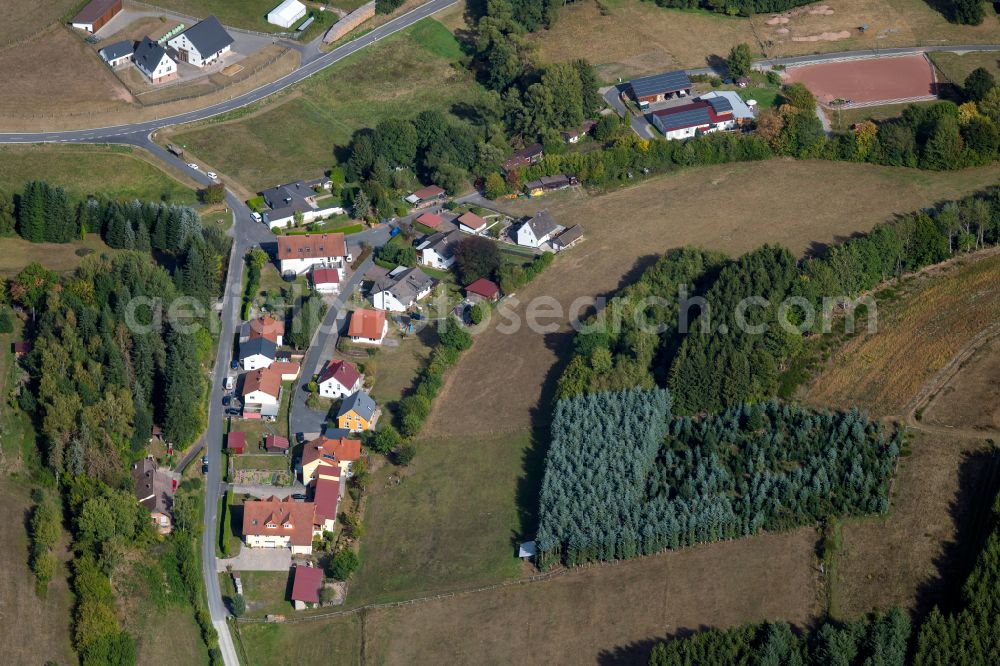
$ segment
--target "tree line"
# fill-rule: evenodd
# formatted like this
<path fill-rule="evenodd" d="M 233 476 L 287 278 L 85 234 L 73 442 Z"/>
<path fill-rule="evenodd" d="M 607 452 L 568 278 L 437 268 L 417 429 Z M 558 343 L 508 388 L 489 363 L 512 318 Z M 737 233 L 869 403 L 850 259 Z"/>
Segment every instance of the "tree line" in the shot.
<path fill-rule="evenodd" d="M 739 406 L 697 419 L 671 416 L 672 396 L 663 389 L 628 389 L 560 400 L 555 407 L 540 499 L 539 564 L 544 567 L 559 563 L 574 565 L 596 560 L 624 559 L 692 545 L 816 523 L 826 517 L 883 513 L 888 509 L 888 486 L 898 454 L 902 435 L 887 436 L 879 424 L 858 411 L 817 413 L 775 401 Z"/>
<path fill-rule="evenodd" d="M 824 298 L 850 297 L 870 290 L 884 282 L 959 254 L 1000 243 L 1000 188 L 996 187 L 875 226 L 871 232 L 828 247 L 822 254 L 799 261 L 782 246 L 764 246 L 733 260 L 716 253 L 688 248 L 667 252 L 633 284 L 612 298 L 605 310 L 591 318 L 575 338 L 573 355 L 557 385 L 558 398 L 605 390 L 659 386 L 670 387 L 678 413 L 713 411 L 748 401 L 766 400 L 779 392 L 782 369 L 803 344 L 803 334 L 821 331 Z M 708 305 L 683 308 L 688 332 L 679 332 L 680 285 L 686 285 L 688 299 L 703 298 Z M 748 325 L 766 325 L 764 334 L 750 330 L 736 321 L 740 303 L 751 297 L 763 297 L 767 302 L 740 311 Z M 781 304 L 791 298 L 803 299 L 817 316 L 808 322 L 806 310 L 794 305 L 781 312 Z M 639 322 L 659 326 L 659 331 L 639 326 Z M 645 303 L 649 296 L 659 299 L 652 306 Z M 866 309 L 861 305 L 855 314 L 862 318 Z M 780 326 L 779 315 L 789 325 Z"/>
<path fill-rule="evenodd" d="M 919 624 L 913 625 L 907 615 L 898 608 L 842 622 L 826 619 L 818 627 L 800 635 L 791 632 L 785 623 L 748 624 L 725 630 L 714 629 L 662 642 L 653 648 L 649 662 L 651 666 L 758 664 L 773 663 L 860 666 L 879 664 L 886 666 L 974 666 L 997 663 L 1000 656 L 1000 634 L 997 629 L 1000 618 L 1000 604 L 996 591 L 1000 585 L 1000 499 L 994 499 L 989 532 L 975 565 L 962 587 L 960 607 L 952 612 L 943 612 L 937 605 Z"/>

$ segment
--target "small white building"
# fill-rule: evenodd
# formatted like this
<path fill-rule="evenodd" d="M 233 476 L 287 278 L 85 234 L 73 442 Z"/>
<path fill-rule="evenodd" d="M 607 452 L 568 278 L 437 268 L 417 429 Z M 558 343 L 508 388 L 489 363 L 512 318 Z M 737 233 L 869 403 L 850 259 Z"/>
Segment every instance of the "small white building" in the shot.
<path fill-rule="evenodd" d="M 134 50 L 134 43 L 130 40 L 124 40 L 111 44 L 99 50 L 99 54 L 104 61 L 112 68 L 117 68 L 126 65 L 132 61 Z"/>
<path fill-rule="evenodd" d="M 465 213 L 458 218 L 459 230 L 467 234 L 480 235 L 486 231 L 488 224 L 483 218 L 470 211 Z"/>
<path fill-rule="evenodd" d="M 134 52 L 133 61 L 139 70 L 154 84 L 170 81 L 177 78 L 177 63 L 169 56 L 164 48 L 146 36 L 140 42 Z"/>
<path fill-rule="evenodd" d="M 176 51 L 181 59 L 189 64 L 199 67 L 204 67 L 211 64 L 230 51 L 233 39 L 221 24 L 215 16 L 209 16 L 178 35 L 168 40 L 168 45 Z"/>
<path fill-rule="evenodd" d="M 306 7 L 298 0 L 286 0 L 268 13 L 266 18 L 269 23 L 286 28 L 290 28 L 306 15 L 307 11 Z"/>
<path fill-rule="evenodd" d="M 548 211 L 541 211 L 533 217 L 523 222 L 516 232 L 516 238 L 518 245 L 535 248 L 540 247 L 552 239 L 563 228 L 557 224 Z"/>
<path fill-rule="evenodd" d="M 339 292 L 340 288 L 340 270 L 333 268 L 326 268 L 318 267 L 313 269 L 311 275 L 314 288 L 318 293 L 334 294 Z"/>
<path fill-rule="evenodd" d="M 431 235 L 417 247 L 419 254 L 420 263 L 433 268 L 445 270 L 451 268 L 455 261 L 455 251 L 462 238 L 462 233 L 458 231 L 452 231 L 447 233 L 441 232 Z"/>

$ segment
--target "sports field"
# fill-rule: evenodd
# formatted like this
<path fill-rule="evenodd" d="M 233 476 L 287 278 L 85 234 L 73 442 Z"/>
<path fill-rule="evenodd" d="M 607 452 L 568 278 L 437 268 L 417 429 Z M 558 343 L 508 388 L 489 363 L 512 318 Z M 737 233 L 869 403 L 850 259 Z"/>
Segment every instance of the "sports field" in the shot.
<path fill-rule="evenodd" d="M 784 77 L 786 81 L 803 83 L 816 97 L 821 104 L 828 105 L 835 100 L 846 100 L 852 103 L 870 105 L 889 103 L 893 101 L 932 97 L 936 95 L 934 68 L 924 55 L 867 59 L 791 67 L 786 70 Z"/>

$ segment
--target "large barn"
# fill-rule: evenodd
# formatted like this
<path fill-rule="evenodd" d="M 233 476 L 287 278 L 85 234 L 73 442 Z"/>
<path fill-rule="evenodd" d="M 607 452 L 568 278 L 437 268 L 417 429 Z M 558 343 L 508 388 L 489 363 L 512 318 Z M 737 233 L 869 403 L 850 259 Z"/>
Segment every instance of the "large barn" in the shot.
<path fill-rule="evenodd" d="M 71 21 L 72 27 L 94 33 L 98 31 L 122 10 L 122 0 L 92 0 Z"/>
<path fill-rule="evenodd" d="M 634 100 L 642 107 L 676 97 L 682 97 L 691 95 L 692 84 L 686 72 L 682 70 L 678 70 L 640 78 L 630 82 L 630 93 Z"/>

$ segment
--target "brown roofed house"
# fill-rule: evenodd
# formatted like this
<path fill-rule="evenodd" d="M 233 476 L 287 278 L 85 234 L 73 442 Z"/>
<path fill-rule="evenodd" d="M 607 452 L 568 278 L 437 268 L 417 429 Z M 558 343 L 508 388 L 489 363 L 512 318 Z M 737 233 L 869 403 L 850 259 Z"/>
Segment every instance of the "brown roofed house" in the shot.
<path fill-rule="evenodd" d="M 311 554 L 315 517 L 315 507 L 314 503 L 296 502 L 291 498 L 282 499 L 274 496 L 266 499 L 244 502 L 242 530 L 245 543 L 252 548 L 268 548 L 289 547 L 293 554 Z"/>
<path fill-rule="evenodd" d="M 158 468 L 156 461 L 152 456 L 148 456 L 141 461 L 133 464 L 132 474 L 136 499 L 150 512 L 153 523 L 160 534 L 169 534 L 172 530 L 172 515 L 171 511 L 174 492 L 174 480 L 167 474 Z"/>
<path fill-rule="evenodd" d="M 350 475 L 351 463 L 360 459 L 361 453 L 361 440 L 344 438 L 334 439 L 320 437 L 305 443 L 303 450 L 301 464 L 303 483 L 308 484 L 320 477 L 338 478 Z"/>
<path fill-rule="evenodd" d="M 354 342 L 372 344 L 381 344 L 387 334 L 388 328 L 385 312 L 380 310 L 362 310 L 354 310 L 351 315 L 348 331 L 348 337 Z"/>
<path fill-rule="evenodd" d="M 296 610 L 303 610 L 309 606 L 314 606 L 320 604 L 320 592 L 323 587 L 324 578 L 322 568 L 305 566 L 298 564 L 293 569 L 293 581 L 291 599 Z"/>

